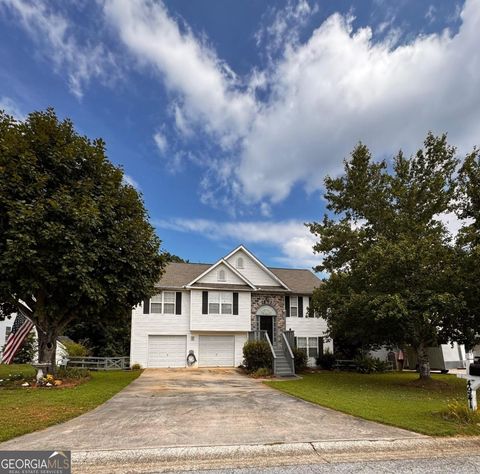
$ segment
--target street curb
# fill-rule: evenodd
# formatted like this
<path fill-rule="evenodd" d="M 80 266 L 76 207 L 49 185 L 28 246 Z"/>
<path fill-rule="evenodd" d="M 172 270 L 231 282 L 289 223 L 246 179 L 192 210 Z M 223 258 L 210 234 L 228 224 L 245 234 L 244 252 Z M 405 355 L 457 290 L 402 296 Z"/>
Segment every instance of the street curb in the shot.
<path fill-rule="evenodd" d="M 159 464 L 218 461 L 222 460 L 251 461 L 258 459 L 312 457 L 324 462 L 334 459 L 348 458 L 352 456 L 359 458 L 368 457 L 391 456 L 395 457 L 399 455 L 403 458 L 406 454 L 425 457 L 454 455 L 458 453 L 480 453 L 480 437 L 463 437 L 461 438 L 422 438 L 330 441 L 253 445 L 209 446 L 144 448 L 136 449 L 84 451 L 72 451 L 72 460 L 74 465 L 78 466 L 124 464 Z"/>

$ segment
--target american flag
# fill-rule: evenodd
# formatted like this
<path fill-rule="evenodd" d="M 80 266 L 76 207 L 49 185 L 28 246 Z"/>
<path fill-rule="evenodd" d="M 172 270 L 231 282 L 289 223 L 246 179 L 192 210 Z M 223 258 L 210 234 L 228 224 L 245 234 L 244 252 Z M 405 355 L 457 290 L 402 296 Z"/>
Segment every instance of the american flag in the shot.
<path fill-rule="evenodd" d="M 2 356 L 2 363 L 9 364 L 11 363 L 15 355 L 20 348 L 23 342 L 32 329 L 34 325 L 25 315 L 20 312 L 18 312 L 15 321 L 10 334 L 5 345 Z"/>

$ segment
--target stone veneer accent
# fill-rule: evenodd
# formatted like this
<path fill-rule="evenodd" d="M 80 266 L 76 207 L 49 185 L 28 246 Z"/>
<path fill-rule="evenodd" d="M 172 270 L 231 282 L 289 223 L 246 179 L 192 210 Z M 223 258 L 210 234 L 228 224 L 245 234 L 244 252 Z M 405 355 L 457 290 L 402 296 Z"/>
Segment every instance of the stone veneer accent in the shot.
<path fill-rule="evenodd" d="M 268 305 L 275 309 L 276 315 L 274 318 L 274 324 L 276 339 L 279 342 L 282 332 L 286 331 L 285 298 L 283 294 L 260 294 L 252 293 L 251 300 L 251 326 L 254 331 L 258 329 L 257 320 L 257 316 L 256 314 L 259 308 L 265 305 Z"/>

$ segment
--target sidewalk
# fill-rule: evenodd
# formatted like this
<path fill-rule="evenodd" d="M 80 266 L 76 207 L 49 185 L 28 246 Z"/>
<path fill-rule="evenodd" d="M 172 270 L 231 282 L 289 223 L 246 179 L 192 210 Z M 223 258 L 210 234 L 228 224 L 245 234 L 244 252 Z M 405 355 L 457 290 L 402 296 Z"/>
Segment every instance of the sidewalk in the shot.
<path fill-rule="evenodd" d="M 430 438 L 330 441 L 322 441 L 307 443 L 291 443 L 267 445 L 251 445 L 165 448 L 95 451 L 76 451 L 72 453 L 73 472 L 89 474 L 94 473 L 144 473 L 182 471 L 207 469 L 282 466 L 301 464 L 319 464 L 381 460 L 418 459 L 480 454 L 480 437 L 465 437 L 463 438 Z"/>

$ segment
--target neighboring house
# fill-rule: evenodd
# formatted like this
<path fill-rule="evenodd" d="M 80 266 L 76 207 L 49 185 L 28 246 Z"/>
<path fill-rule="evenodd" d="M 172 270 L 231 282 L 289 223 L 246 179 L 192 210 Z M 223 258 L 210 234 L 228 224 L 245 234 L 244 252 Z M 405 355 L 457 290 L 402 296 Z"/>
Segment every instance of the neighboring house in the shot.
<path fill-rule="evenodd" d="M 10 319 L 6 319 L 0 322 L 0 359 L 1 361 L 2 352 L 12 328 L 16 317 L 16 313 L 12 314 Z M 62 341 L 57 341 L 56 360 L 58 364 L 62 358 L 67 355 L 65 346 L 60 342 Z M 37 337 L 37 331 L 35 328 L 31 330 L 35 333 L 35 340 Z M 33 362 L 38 362 L 38 354 L 37 356 Z"/>
<path fill-rule="evenodd" d="M 289 346 L 295 346 L 304 349 L 309 356 L 309 362 L 312 366 L 319 352 L 332 347 L 332 343 L 325 340 L 326 323 L 323 319 L 309 316 L 307 312 L 312 291 L 322 282 L 308 269 L 268 268 L 242 245 L 213 264 L 170 263 L 157 285 L 157 294 L 132 310 L 131 364 L 137 363 L 145 367 L 186 367 L 187 357 L 192 352 L 196 359 L 194 366 L 207 367 L 234 367 L 243 363 L 243 346 L 248 339 L 256 339 L 267 335 L 276 356 L 278 372 L 291 372 L 285 368 L 290 363 Z"/>

